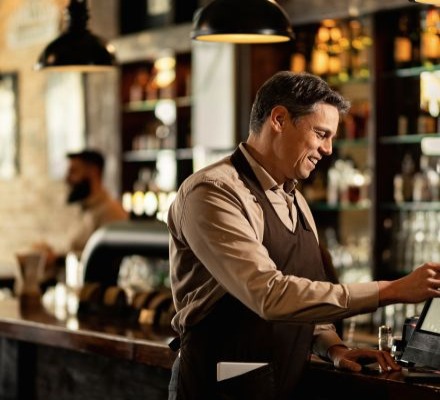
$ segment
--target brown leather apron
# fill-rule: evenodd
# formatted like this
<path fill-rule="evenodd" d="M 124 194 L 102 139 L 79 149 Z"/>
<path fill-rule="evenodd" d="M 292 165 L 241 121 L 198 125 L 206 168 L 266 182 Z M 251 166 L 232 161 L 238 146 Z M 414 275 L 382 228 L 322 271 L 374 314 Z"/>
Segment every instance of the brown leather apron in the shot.
<path fill-rule="evenodd" d="M 212 312 L 195 326 L 190 328 L 181 338 L 180 363 L 179 368 L 177 398 L 190 400 L 230 399 L 251 400 L 293 399 L 292 395 L 308 359 L 315 325 L 289 322 L 265 321 L 230 294 L 226 294 L 215 306 Z M 298 220 L 295 232 L 291 232 L 281 221 L 270 203 L 242 152 L 238 148 L 230 159 L 242 179 L 256 198 L 264 212 L 264 229 L 263 244 L 267 249 L 271 258 L 283 274 L 303 277 L 313 280 L 326 280 L 319 247 L 313 232 L 297 204 Z M 221 361 L 244 362 L 267 362 L 268 365 L 230 379 L 216 382 L 216 364 Z"/>

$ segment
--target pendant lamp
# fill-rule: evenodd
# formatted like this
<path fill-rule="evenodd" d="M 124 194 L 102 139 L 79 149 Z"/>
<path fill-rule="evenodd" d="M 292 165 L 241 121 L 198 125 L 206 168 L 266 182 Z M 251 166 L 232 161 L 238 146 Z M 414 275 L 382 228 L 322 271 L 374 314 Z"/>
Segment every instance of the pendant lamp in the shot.
<path fill-rule="evenodd" d="M 195 40 L 217 42 L 244 43 L 264 43 L 285 42 L 293 39 L 293 31 L 288 17 L 286 13 L 275 1 L 269 0 L 214 0 L 195 14 L 193 28 L 191 34 L 191 38 Z"/>
<path fill-rule="evenodd" d="M 440 6 L 440 0 L 410 0 L 408 1 L 422 4 L 431 5 Z"/>
<path fill-rule="evenodd" d="M 96 72 L 109 70 L 114 67 L 116 63 L 114 54 L 114 50 L 111 45 L 106 45 L 103 40 L 89 31 L 87 27 L 87 22 L 89 18 L 86 0 L 71 0 L 69 5 L 65 11 L 68 23 L 67 29 L 56 39 L 47 45 L 41 54 L 34 68 L 37 70 L 72 71 L 83 72 Z"/>

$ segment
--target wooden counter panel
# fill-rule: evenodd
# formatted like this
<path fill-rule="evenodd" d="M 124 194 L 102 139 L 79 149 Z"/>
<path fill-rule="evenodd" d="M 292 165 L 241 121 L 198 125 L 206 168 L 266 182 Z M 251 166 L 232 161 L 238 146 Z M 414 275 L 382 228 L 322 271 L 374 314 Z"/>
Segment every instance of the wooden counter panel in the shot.
<path fill-rule="evenodd" d="M 16 300 L 0 301 L 0 336 L 7 338 L 24 341 L 36 344 L 51 346 L 82 352 L 87 352 L 104 356 L 121 358 L 164 368 L 170 368 L 174 359 L 174 354 L 167 344 L 171 336 L 171 331 L 157 331 L 150 326 L 140 326 L 136 324 L 128 324 L 118 319 L 100 318 L 95 316 L 78 318 L 58 319 L 49 313 L 41 306 L 21 307 Z"/>
<path fill-rule="evenodd" d="M 53 346 L 82 352 L 84 351 L 97 354 L 128 359 L 132 359 L 133 345 L 127 339 L 111 338 L 102 337 L 92 333 L 86 332 L 75 332 L 46 326 L 39 324 L 28 323 L 24 324 L 17 324 L 6 322 L 0 320 L 0 332 L 1 336 L 9 338 L 33 343 L 37 344 Z"/>
<path fill-rule="evenodd" d="M 154 344 L 150 345 L 145 343 L 134 343 L 134 349 L 133 360 L 140 363 L 154 366 L 158 366 L 167 369 L 171 369 L 173 363 L 175 359 L 176 355 L 167 345 Z"/>
<path fill-rule="evenodd" d="M 22 356 L 19 363 L 20 371 L 17 381 L 19 396 L 5 396 L 0 392 L 0 399 L 19 400 L 131 400 L 137 399 L 164 400 L 168 398 L 167 388 L 171 374 L 169 370 L 138 363 L 128 360 L 103 356 L 85 352 L 80 352 L 51 346 L 37 345 L 24 342 L 17 342 Z M 29 358 L 29 354 L 35 354 Z"/>

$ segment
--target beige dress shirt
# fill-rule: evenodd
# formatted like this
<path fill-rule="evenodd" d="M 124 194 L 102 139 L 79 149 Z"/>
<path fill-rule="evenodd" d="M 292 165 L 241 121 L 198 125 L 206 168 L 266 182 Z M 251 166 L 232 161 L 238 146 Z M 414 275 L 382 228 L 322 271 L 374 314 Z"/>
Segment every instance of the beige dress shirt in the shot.
<path fill-rule="evenodd" d="M 263 212 L 256 199 L 241 180 L 229 157 L 222 160 L 195 173 L 182 184 L 169 212 L 168 224 L 170 232 L 170 277 L 177 313 L 172 322 L 174 329 L 180 334 L 206 316 L 217 302 L 227 291 L 264 319 L 271 320 L 287 320 L 317 324 L 313 349 L 315 353 L 324 356 L 331 345 L 342 343 L 330 321 L 376 310 L 378 306 L 378 282 L 343 284 L 337 285 L 325 282 L 315 282 L 296 276 L 285 276 L 276 267 L 262 243 L 264 230 L 264 219 Z M 295 229 L 297 218 L 291 194 L 280 191 L 274 179 L 255 161 L 241 144 L 241 148 L 269 199 L 288 229 Z M 317 237 L 316 228 L 311 212 L 302 195 L 296 190 L 297 202 Z"/>
<path fill-rule="evenodd" d="M 68 251 L 82 252 L 89 238 L 97 229 L 110 222 L 128 219 L 128 215 L 123 209 L 121 203 L 114 199 L 104 188 L 103 190 L 82 203 L 81 215 L 76 222 L 71 228 L 69 234 L 68 247 Z"/>

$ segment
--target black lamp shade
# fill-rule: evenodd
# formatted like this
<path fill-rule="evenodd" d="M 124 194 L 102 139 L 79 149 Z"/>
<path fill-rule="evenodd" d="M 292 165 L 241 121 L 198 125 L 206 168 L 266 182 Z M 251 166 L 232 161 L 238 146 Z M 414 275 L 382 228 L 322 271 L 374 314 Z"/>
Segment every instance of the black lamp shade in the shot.
<path fill-rule="evenodd" d="M 115 64 L 115 58 L 113 52 L 109 50 L 101 39 L 88 31 L 80 32 L 67 32 L 63 34 L 48 45 L 41 54 L 36 65 L 36 69 L 48 68 L 61 70 L 64 69 L 68 70 L 79 69 L 86 71 L 102 70 L 108 68 L 112 68 Z"/>
<path fill-rule="evenodd" d="M 215 0 L 197 12 L 194 18 L 194 25 L 191 34 L 192 39 L 204 41 L 213 41 L 239 43 L 259 43 L 282 42 L 293 39 L 293 31 L 288 16 L 280 6 L 273 1 L 265 0 Z"/>
<path fill-rule="evenodd" d="M 87 10 L 86 0 L 71 0 L 70 4 L 67 9 L 69 25 L 66 31 L 60 35 L 57 39 L 48 44 L 41 54 L 35 66 L 37 70 L 43 69 L 65 71 L 74 71 L 87 72 L 102 71 L 113 68 L 116 64 L 116 60 L 112 46 L 108 45 L 100 38 L 90 32 L 87 28 L 88 13 Z"/>

